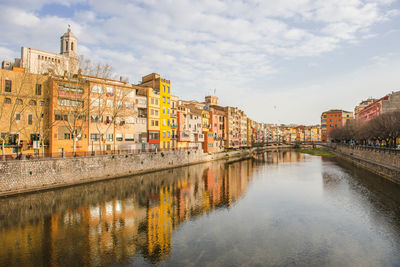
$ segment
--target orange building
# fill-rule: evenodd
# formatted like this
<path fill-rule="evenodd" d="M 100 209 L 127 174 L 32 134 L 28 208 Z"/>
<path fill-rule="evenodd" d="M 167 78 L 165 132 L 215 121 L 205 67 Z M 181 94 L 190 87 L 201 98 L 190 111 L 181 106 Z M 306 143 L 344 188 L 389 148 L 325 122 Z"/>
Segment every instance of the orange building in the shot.
<path fill-rule="evenodd" d="M 332 129 L 339 128 L 343 127 L 348 120 L 353 118 L 352 112 L 348 112 L 346 111 L 333 109 L 322 113 L 321 118 L 321 141 L 323 142 L 327 142 L 330 133 Z"/>
<path fill-rule="evenodd" d="M 73 78 L 69 79 L 61 77 L 53 77 L 50 81 L 49 114 L 49 124 L 51 128 L 49 136 L 49 152 L 52 154 L 72 153 L 74 151 L 78 154 L 88 151 L 88 119 L 89 113 L 88 90 L 88 86 L 86 82 L 78 78 Z"/>

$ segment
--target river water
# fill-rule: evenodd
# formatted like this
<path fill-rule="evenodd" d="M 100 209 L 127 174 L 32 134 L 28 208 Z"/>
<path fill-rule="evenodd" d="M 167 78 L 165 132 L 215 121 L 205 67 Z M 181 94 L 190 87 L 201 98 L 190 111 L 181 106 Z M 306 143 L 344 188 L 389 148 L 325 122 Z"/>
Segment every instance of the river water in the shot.
<path fill-rule="evenodd" d="M 260 153 L 254 159 L 228 163 L 220 161 L 125 178 L 9 198 L 0 199 L 0 266 L 145 266 L 149 265 L 174 266 L 400 266 L 400 187 L 380 177 L 335 159 L 307 155 L 289 151 Z"/>

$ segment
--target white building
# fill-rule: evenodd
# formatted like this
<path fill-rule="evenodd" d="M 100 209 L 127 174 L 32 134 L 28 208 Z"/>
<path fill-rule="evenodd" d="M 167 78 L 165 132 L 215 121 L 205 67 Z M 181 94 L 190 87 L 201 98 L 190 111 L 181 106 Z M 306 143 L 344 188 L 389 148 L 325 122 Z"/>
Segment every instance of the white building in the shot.
<path fill-rule="evenodd" d="M 21 47 L 21 58 L 17 58 L 14 63 L 3 61 L 2 67 L 8 69 L 12 69 L 13 66 L 24 68 L 26 72 L 30 73 L 41 74 L 52 72 L 58 75 L 62 75 L 66 73 L 73 74 L 77 74 L 79 67 L 79 63 L 77 55 L 78 41 L 77 37 L 72 33 L 69 27 L 68 30 L 64 35 L 60 37 L 60 54 L 44 51 L 38 49 L 23 47 Z"/>

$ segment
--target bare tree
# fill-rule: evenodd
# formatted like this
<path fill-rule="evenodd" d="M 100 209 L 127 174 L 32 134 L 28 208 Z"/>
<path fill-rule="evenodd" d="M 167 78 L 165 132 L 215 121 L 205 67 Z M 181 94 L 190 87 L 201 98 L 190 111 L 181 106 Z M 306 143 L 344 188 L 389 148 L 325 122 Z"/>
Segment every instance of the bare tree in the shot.
<path fill-rule="evenodd" d="M 117 88 L 115 93 L 113 87 L 106 88 L 113 91 L 103 91 L 103 89 L 95 91 L 91 90 L 90 107 L 90 118 L 91 122 L 95 123 L 97 132 L 99 135 L 99 148 L 101 152 L 103 149 L 102 142 L 107 135 L 112 126 L 122 126 L 127 123 L 133 123 L 127 120 L 132 120 L 136 113 L 134 107 L 134 103 L 129 101 L 129 99 L 134 91 L 127 88 L 123 89 L 121 88 Z"/>
<path fill-rule="evenodd" d="M 86 58 L 82 55 L 78 56 L 79 62 L 79 70 L 80 68 L 82 74 L 97 77 L 111 79 L 115 79 L 115 76 L 113 68 L 110 64 L 106 63 L 98 62 L 92 62 L 90 59 Z"/>
<path fill-rule="evenodd" d="M 380 145 L 384 142 L 387 147 L 396 147 L 398 140 L 400 136 L 400 111 L 395 111 L 382 114 L 367 122 L 361 121 L 355 121 L 348 124 L 344 127 L 335 129 L 331 131 L 330 136 L 333 140 L 344 142 L 347 142 L 351 140 L 357 141 L 359 143 L 364 145 L 371 144 L 376 144 L 378 141 Z"/>

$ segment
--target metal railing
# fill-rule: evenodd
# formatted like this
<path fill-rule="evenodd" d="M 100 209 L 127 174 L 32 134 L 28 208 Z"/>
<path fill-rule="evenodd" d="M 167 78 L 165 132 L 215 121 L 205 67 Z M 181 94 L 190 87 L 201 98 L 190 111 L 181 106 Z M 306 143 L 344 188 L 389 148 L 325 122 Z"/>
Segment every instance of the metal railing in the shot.
<path fill-rule="evenodd" d="M 335 148 L 338 146 L 342 146 L 347 147 L 353 149 L 361 150 L 378 151 L 376 152 L 390 153 L 399 154 L 400 156 L 400 149 L 398 148 L 391 148 L 379 146 L 367 145 L 359 145 L 343 143 L 327 143 L 326 146 L 330 147 Z"/>
<path fill-rule="evenodd" d="M 175 152 L 199 150 L 201 148 L 193 147 L 188 148 L 176 148 L 162 149 L 164 148 L 158 149 L 140 149 L 118 150 L 92 151 L 63 152 L 49 153 L 48 152 L 36 154 L 28 153 L 19 153 L 5 154 L 4 156 L 0 155 L 0 161 L 26 160 L 40 159 L 61 158 L 86 157 L 90 157 L 108 155 L 135 155 L 147 153 Z"/>

